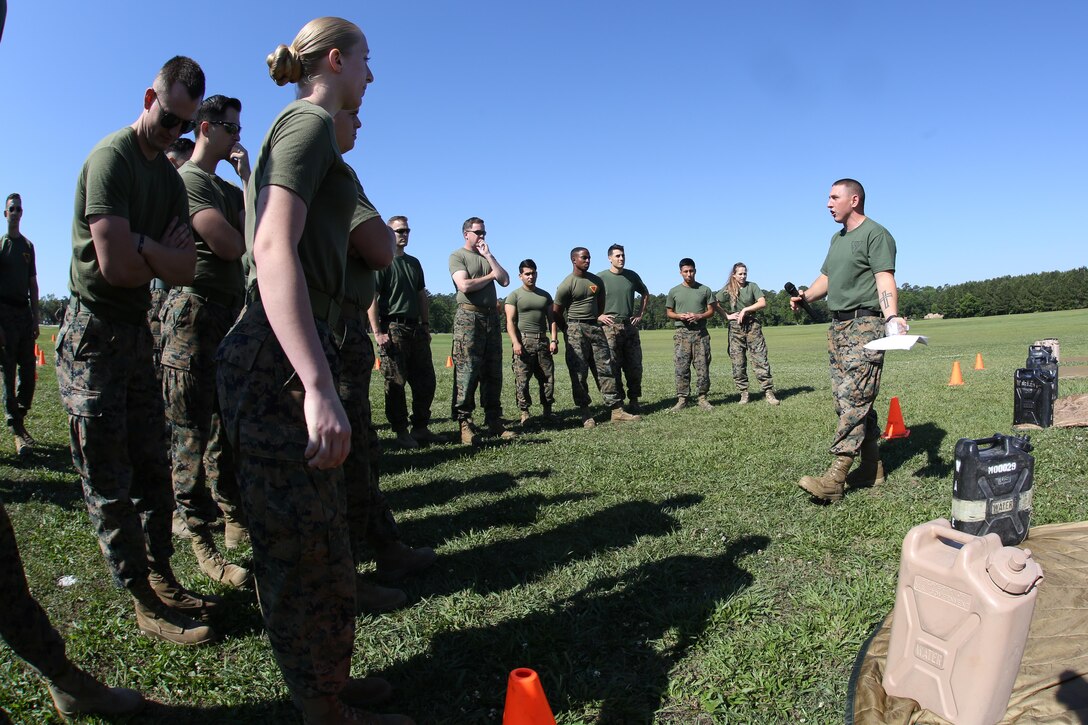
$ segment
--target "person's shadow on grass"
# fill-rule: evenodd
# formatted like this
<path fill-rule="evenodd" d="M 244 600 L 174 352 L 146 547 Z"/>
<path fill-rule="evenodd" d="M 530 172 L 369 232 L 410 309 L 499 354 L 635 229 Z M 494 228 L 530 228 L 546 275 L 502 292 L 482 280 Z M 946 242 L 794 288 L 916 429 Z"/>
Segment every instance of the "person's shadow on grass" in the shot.
<path fill-rule="evenodd" d="M 910 475 L 918 477 L 943 479 L 951 475 L 953 467 L 951 462 L 942 459 L 940 453 L 941 444 L 947 434 L 945 430 L 934 424 L 928 422 L 909 427 L 910 435 L 906 438 L 881 441 L 880 446 L 881 457 L 886 475 L 891 474 L 920 452 L 924 452 L 926 456 L 926 463 Z"/>
<path fill-rule="evenodd" d="M 553 712 L 576 713 L 587 707 L 598 707 L 597 723 L 651 723 L 669 686 L 671 672 L 703 634 L 714 611 L 749 586 L 754 578 L 737 563 L 742 556 L 766 547 L 771 539 L 756 535 L 732 540 L 719 555 L 676 555 L 597 579 L 569 597 L 558 599 L 545 610 L 490 625 L 460 630 L 450 625 L 433 637 L 427 652 L 378 673 L 398 685 L 401 706 L 421 722 L 462 723 L 497 722 L 503 709 L 507 673 L 520 666 L 537 670 Z M 676 712 L 677 721 L 691 721 L 692 712 Z"/>
<path fill-rule="evenodd" d="M 408 485 L 400 488 L 388 489 L 383 487 L 382 492 L 394 513 L 430 506 L 446 504 L 461 496 L 482 493 L 499 494 L 517 488 L 519 480 L 530 478 L 548 478 L 550 471 L 525 470 L 518 473 L 501 472 L 481 475 L 464 480 L 445 478 L 434 479 L 426 483 Z"/>

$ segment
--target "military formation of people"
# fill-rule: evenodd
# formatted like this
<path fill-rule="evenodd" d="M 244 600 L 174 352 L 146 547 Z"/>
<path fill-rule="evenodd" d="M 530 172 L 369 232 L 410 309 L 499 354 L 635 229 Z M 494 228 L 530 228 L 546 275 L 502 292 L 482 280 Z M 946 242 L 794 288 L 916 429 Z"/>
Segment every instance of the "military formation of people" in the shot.
<path fill-rule="evenodd" d="M 112 578 L 132 596 L 138 628 L 147 635 L 184 645 L 207 645 L 218 638 L 212 621 L 223 600 L 182 586 L 172 571 L 172 517 L 177 517 L 204 574 L 225 586 L 255 587 L 271 648 L 302 718 L 308 723 L 411 723 L 408 717 L 366 712 L 389 699 L 393 688 L 385 679 L 349 677 L 356 615 L 403 607 L 408 597 L 392 584 L 433 564 L 436 552 L 404 543 L 380 486 L 380 448 L 370 406 L 371 371 L 380 360 L 386 411 L 397 444 L 409 449 L 441 440 L 429 429 L 436 387 L 423 264 L 406 252 L 411 232 L 405 215 L 382 220 L 343 155 L 354 146 L 362 97 L 371 81 L 366 37 L 356 25 L 338 18 L 318 18 L 267 57 L 270 76 L 278 84 L 296 83 L 298 97 L 275 118 L 251 168 L 249 152 L 240 144 L 242 103 L 232 96 L 205 96 L 205 75 L 196 61 L 180 55 L 166 62 L 145 92 L 139 118 L 95 145 L 78 175 L 68 306 L 57 339 L 57 376 L 86 507 Z M 478 445 L 481 433 L 506 439 L 515 437 L 502 418 L 503 332 L 509 337 L 520 424 L 529 421 L 534 378 L 545 420 L 555 421 L 555 357 L 562 332 L 573 394 L 584 428 L 596 427 L 589 382 L 591 373 L 613 423 L 639 422 L 643 395 L 640 327 L 650 292 L 616 243 L 607 250 L 609 267 L 594 275 L 586 247 L 571 249 L 572 270 L 552 296 L 537 286 L 537 263 L 527 258 L 517 265 L 521 285 L 499 302 L 496 286 L 509 287 L 511 277 L 487 244 L 485 222 L 472 216 L 462 224 L 463 244 L 448 257 L 458 303 L 453 323 L 451 413 L 464 444 Z M 862 461 L 851 484 L 869 485 L 882 479 L 875 410 L 883 354 L 862 347 L 870 340 L 907 329 L 896 313 L 895 243 L 886 230 L 864 216 L 864 189 L 846 178 L 834 183 L 827 206 L 843 230 L 835 236 L 820 275 L 793 306 L 826 296 L 835 319 L 828 336 L 838 423 L 828 473 L 798 483 L 818 499 L 839 500 L 855 457 Z M 696 262 L 686 257 L 665 305 L 675 328 L 676 412 L 689 404 L 693 366 L 697 407 L 709 410 L 711 348 L 706 320 L 719 313 L 728 321 L 733 376 L 742 403 L 748 402 L 748 355 L 768 404 L 778 405 L 758 314 L 767 302 L 740 262 L 718 294 L 696 280 Z M 62 641 L 28 591 L 8 518 L 0 504 L 0 602 L 12 615 L 0 619 L 4 639 L 45 677 L 60 713 L 125 714 L 143 705 L 139 692 L 107 687 L 68 661 Z M 22 199 L 12 193 L 4 206 L 9 229 L 0 246 L 0 333 L 7 419 L 20 457 L 33 455 L 34 440 L 23 423 L 33 395 L 33 344 L 37 337 L 37 291 L 33 245 L 21 235 Z M 222 517 L 227 550 L 248 539 L 252 547 L 252 570 L 228 561 L 212 534 Z M 237 175 L 237 185 L 217 175 L 222 161 Z M 472 422 L 478 387 L 484 431 Z M 373 560 L 376 575 L 359 573 Z"/>

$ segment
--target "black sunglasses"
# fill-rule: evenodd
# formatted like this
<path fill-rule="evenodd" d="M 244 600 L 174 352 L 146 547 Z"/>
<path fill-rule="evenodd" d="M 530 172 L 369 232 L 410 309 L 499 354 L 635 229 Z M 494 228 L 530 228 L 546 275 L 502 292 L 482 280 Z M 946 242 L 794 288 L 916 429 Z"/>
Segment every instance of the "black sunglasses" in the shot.
<path fill-rule="evenodd" d="M 196 121 L 184 119 L 167 110 L 160 99 L 157 97 L 161 112 L 159 123 L 164 129 L 172 129 L 180 124 L 182 125 L 178 135 L 184 135 L 192 131 L 196 125 Z"/>
<path fill-rule="evenodd" d="M 23 210 L 21 206 L 12 206 L 8 208 L 8 212 L 10 213 L 14 213 L 16 212 L 21 213 Z"/>
<path fill-rule="evenodd" d="M 242 129 L 241 124 L 218 120 L 207 121 L 213 125 L 218 125 L 224 128 L 230 135 L 239 134 Z"/>
<path fill-rule="evenodd" d="M 397 234 L 406 234 L 404 235 L 410 234 L 410 228 L 406 227 L 402 228 L 396 229 L 393 231 Z"/>
<path fill-rule="evenodd" d="M 486 236 L 486 230 L 474 231 L 476 230 L 469 230 L 469 232 L 474 234 L 481 238 L 485 238 Z"/>

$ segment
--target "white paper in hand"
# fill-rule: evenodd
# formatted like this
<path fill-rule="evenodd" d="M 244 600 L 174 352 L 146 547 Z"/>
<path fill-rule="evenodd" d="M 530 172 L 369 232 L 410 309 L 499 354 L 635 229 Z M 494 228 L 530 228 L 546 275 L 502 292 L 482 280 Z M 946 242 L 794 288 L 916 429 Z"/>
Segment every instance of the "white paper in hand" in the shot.
<path fill-rule="evenodd" d="M 913 348 L 916 343 L 928 344 L 928 337 L 921 335 L 914 335 L 902 334 L 888 336 L 872 341 L 864 345 L 866 349 L 879 351 L 896 350 L 909 350 Z"/>

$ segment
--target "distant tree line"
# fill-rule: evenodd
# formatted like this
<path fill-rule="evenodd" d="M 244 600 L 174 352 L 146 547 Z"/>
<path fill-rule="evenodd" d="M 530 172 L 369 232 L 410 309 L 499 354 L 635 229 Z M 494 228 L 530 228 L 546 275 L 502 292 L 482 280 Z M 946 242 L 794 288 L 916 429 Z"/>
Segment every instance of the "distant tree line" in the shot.
<path fill-rule="evenodd" d="M 905 283 L 899 287 L 899 313 L 908 318 L 919 319 L 934 312 L 950 319 L 1088 308 L 1088 266 L 1071 270 L 1036 273 L 942 286 L 917 286 Z M 826 303 L 821 301 L 812 304 L 817 320 L 812 320 L 803 312 L 794 313 L 789 306 L 789 296 L 784 292 L 764 288 L 767 307 L 761 312 L 764 325 L 769 326 L 826 323 L 831 319 Z M 453 293 L 430 295 L 430 320 L 432 332 L 451 333 L 457 303 Z M 642 328 L 649 330 L 668 328 L 672 326 L 665 313 L 666 294 L 655 294 L 650 296 Z M 57 319 L 57 311 L 67 306 L 67 299 L 48 294 L 40 299 L 41 321 L 49 324 Z M 720 327 L 723 321 L 716 315 L 709 324 Z"/>

